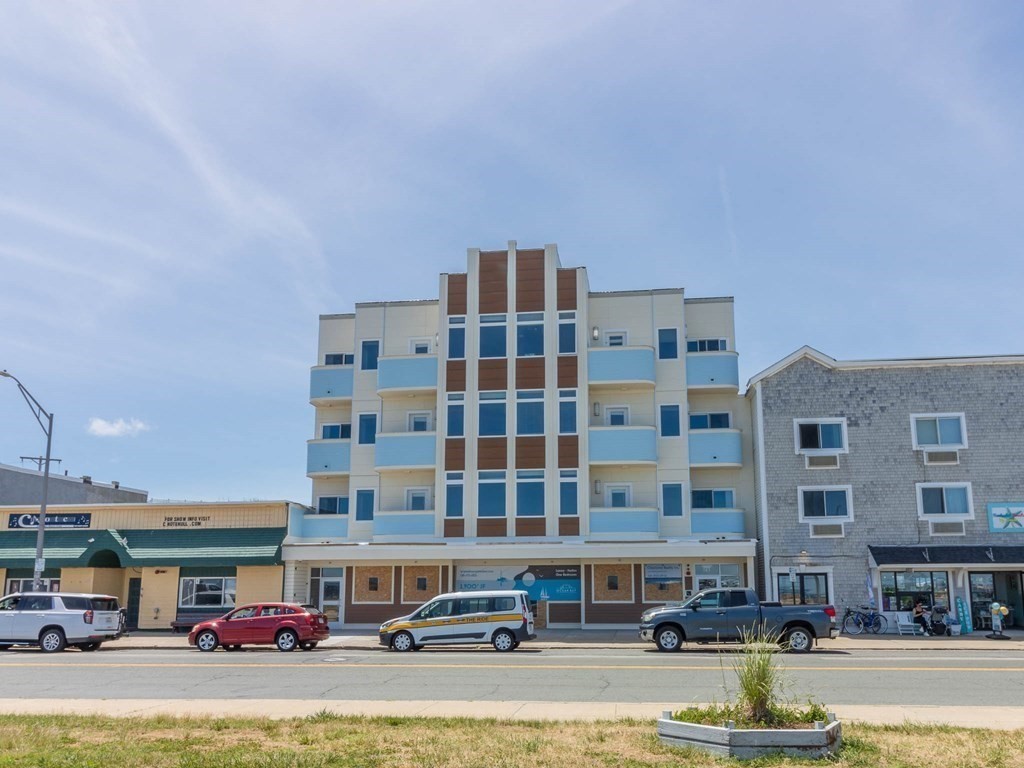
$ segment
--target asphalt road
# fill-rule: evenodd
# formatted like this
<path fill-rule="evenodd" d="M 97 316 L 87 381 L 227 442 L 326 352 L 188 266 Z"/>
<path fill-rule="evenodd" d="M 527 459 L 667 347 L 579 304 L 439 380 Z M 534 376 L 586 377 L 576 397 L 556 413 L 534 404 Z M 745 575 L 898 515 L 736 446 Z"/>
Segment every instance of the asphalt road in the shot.
<path fill-rule="evenodd" d="M 28 648 L 0 653 L 0 696 L 9 699 L 133 699 L 137 698 L 210 699 L 403 700 L 601 702 L 705 702 L 722 699 L 735 688 L 731 665 L 735 656 L 697 650 L 671 654 L 634 650 L 530 650 L 526 646 L 510 654 L 468 649 L 429 649 L 416 653 L 322 649 L 310 652 L 281 653 L 268 648 L 206 654 L 195 651 L 71 651 L 52 656 Z M 804 656 L 783 656 L 790 682 L 789 693 L 798 700 L 811 696 L 828 704 L 985 705 L 1024 706 L 1024 653 L 977 653 L 895 654 L 875 651 L 843 652 L 818 651 Z"/>

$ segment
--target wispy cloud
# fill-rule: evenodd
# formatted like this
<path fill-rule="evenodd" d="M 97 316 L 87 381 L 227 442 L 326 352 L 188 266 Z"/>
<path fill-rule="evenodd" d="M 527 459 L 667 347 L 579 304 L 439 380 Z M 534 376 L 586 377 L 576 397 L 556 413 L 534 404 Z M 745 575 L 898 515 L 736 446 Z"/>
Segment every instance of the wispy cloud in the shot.
<path fill-rule="evenodd" d="M 115 422 L 96 417 L 91 417 L 87 426 L 87 432 L 92 435 L 98 437 L 133 437 L 150 430 L 150 425 L 134 417 L 128 419 L 118 418 Z"/>

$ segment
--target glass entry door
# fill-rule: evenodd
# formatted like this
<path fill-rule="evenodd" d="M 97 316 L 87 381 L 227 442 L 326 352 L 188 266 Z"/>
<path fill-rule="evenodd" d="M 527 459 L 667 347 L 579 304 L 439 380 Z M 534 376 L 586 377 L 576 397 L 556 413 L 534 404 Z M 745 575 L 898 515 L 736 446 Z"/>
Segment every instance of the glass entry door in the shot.
<path fill-rule="evenodd" d="M 343 621 L 344 589 L 343 580 L 345 568 L 310 568 L 310 598 L 324 614 L 331 628 L 338 628 Z"/>

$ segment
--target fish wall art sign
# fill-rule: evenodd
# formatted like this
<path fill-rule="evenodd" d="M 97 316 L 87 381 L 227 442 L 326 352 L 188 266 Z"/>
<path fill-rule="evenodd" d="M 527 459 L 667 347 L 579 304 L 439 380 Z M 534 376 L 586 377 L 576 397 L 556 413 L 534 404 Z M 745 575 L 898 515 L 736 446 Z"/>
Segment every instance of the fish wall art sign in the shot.
<path fill-rule="evenodd" d="M 989 531 L 997 533 L 1024 533 L 1024 502 L 999 502 L 987 504 Z"/>

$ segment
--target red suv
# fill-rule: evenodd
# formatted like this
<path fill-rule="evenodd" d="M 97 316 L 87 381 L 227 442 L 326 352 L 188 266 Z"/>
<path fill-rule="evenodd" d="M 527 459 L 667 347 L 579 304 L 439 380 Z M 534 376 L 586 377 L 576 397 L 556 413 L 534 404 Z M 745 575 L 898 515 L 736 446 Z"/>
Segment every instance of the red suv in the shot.
<path fill-rule="evenodd" d="M 316 647 L 319 642 L 329 637 L 329 628 L 325 616 L 316 608 L 284 603 L 262 603 L 241 606 L 220 618 L 202 622 L 194 626 L 188 637 L 189 644 L 205 652 L 214 651 L 219 644 L 229 651 L 239 650 L 242 645 L 275 645 L 281 651 L 289 652 L 298 647 L 308 651 Z"/>

